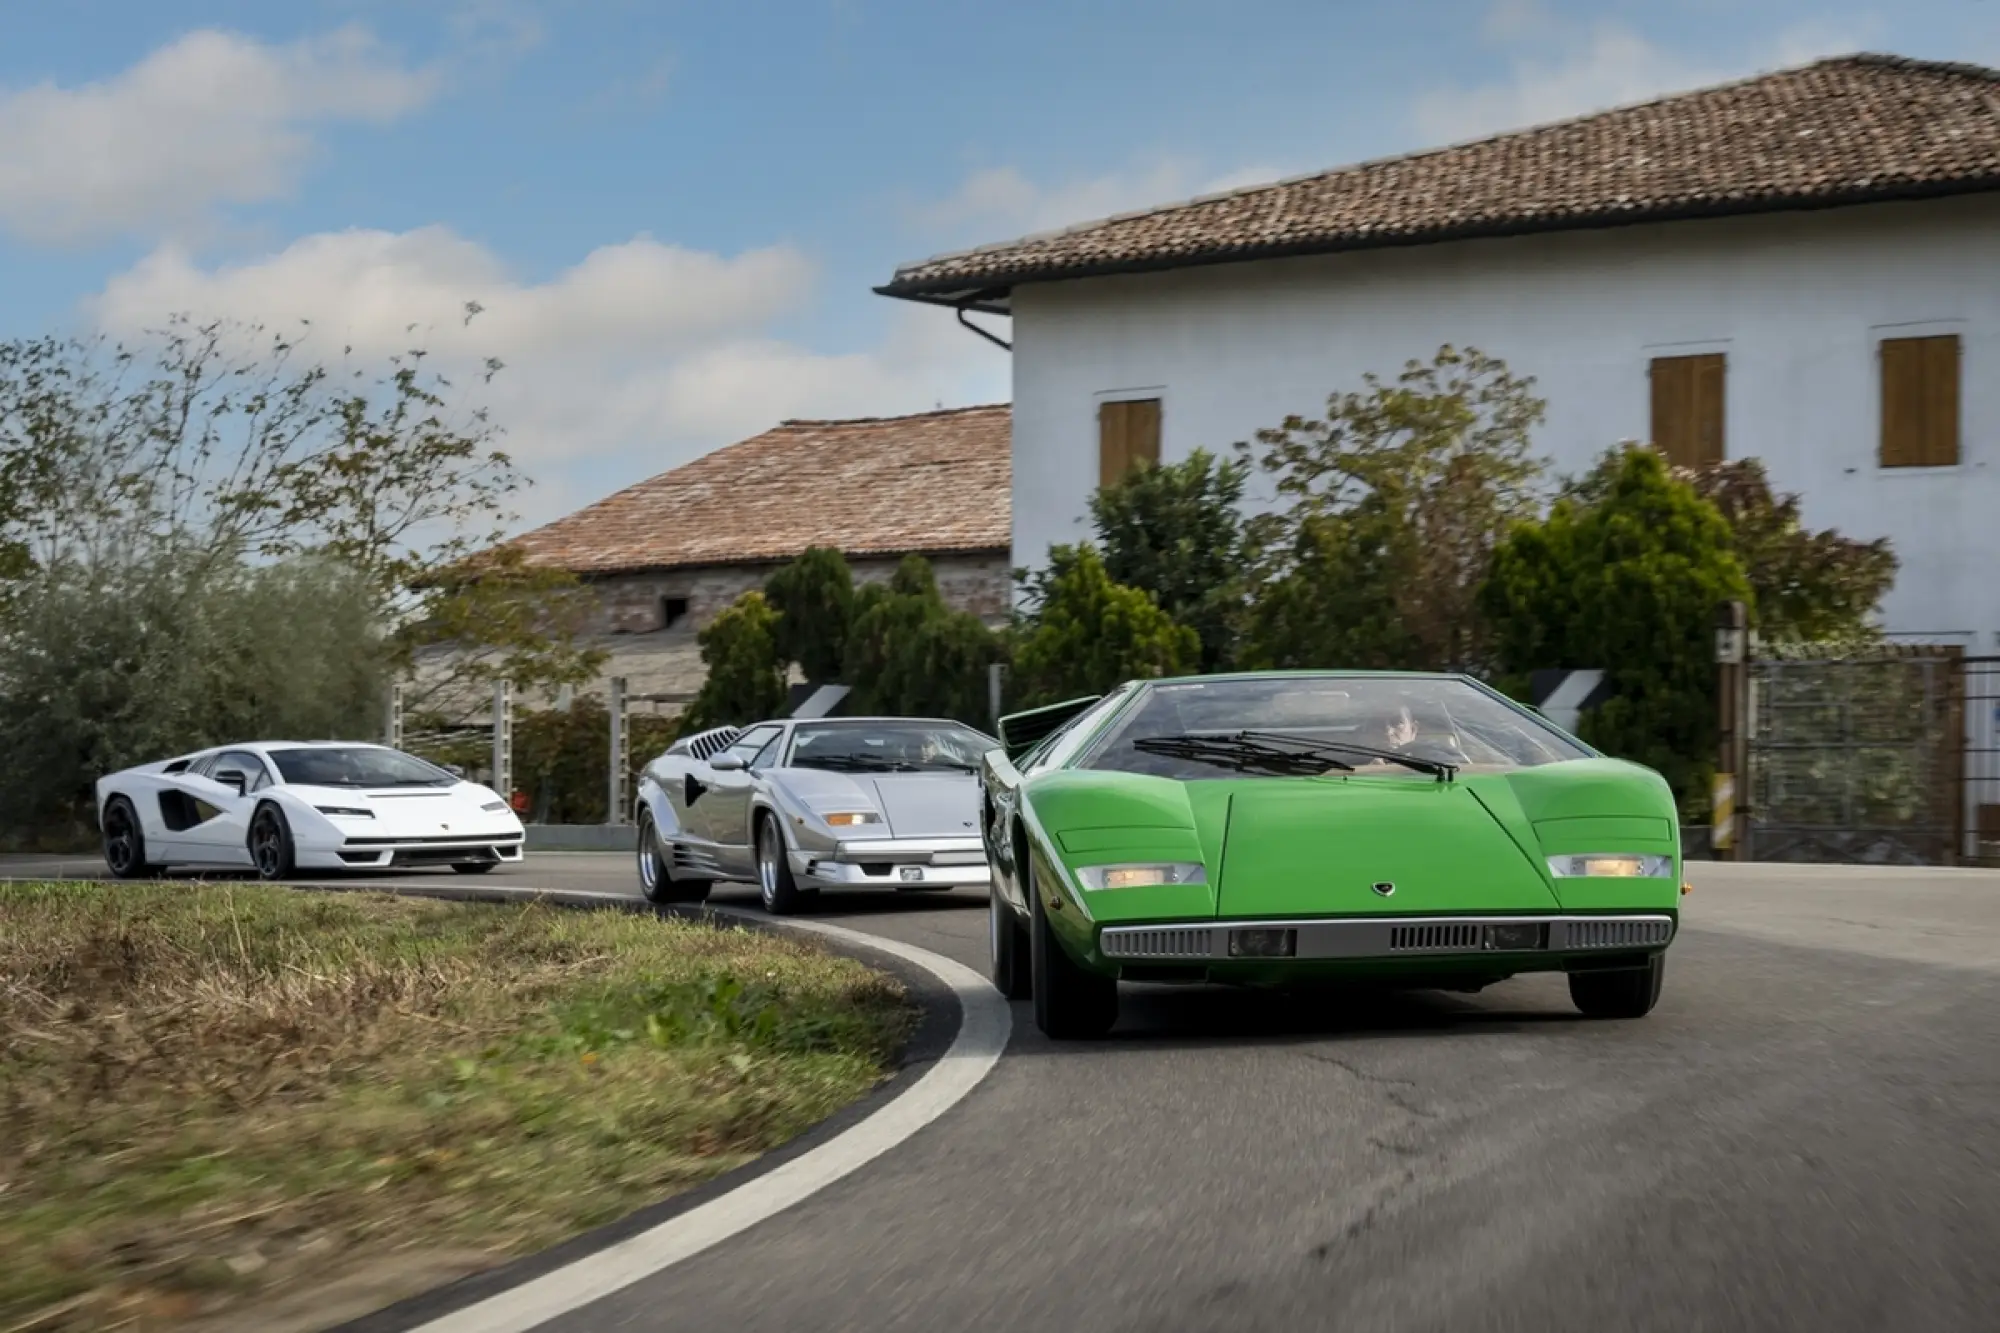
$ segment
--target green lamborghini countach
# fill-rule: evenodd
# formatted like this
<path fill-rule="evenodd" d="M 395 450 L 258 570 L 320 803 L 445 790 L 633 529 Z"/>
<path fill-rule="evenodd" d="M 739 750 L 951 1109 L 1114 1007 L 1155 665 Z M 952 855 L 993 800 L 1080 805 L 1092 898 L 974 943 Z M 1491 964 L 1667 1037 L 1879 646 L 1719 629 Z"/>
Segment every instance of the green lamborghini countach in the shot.
<path fill-rule="evenodd" d="M 1278 986 L 1339 978 L 1472 992 L 1522 972 L 1564 972 L 1574 1004 L 1589 1017 L 1643 1017 L 1661 995 L 1665 952 L 1678 930 L 1681 858 L 1677 812 L 1668 783 L 1652 769 L 1602 756 L 1530 710 L 1466 676 L 1416 673 L 1272 672 L 1132 682 L 1106 695 L 1007 716 L 981 770 L 983 834 L 991 870 L 991 978 L 1009 999 L 1033 998 L 1037 1024 L 1052 1038 L 1101 1037 L 1117 1022 L 1119 980 Z"/>

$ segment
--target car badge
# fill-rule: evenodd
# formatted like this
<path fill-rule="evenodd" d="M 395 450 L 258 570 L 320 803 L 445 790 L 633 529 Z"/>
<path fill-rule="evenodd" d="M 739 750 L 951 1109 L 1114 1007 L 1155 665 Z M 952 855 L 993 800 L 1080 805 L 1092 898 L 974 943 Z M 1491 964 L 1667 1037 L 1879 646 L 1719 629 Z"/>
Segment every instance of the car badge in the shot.
<path fill-rule="evenodd" d="M 444 831 L 449 831 L 449 824 L 441 822 L 440 829 Z"/>
<path fill-rule="evenodd" d="M 1392 882 L 1386 881 L 1375 882 L 1371 887 L 1374 893 L 1385 898 L 1394 894 L 1396 885 Z"/>

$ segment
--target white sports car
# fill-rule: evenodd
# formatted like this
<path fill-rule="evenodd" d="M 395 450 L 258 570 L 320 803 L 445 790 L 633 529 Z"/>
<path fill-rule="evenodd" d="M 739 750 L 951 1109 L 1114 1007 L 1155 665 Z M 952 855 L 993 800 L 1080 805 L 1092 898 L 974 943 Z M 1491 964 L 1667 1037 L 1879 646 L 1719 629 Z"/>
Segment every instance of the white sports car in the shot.
<path fill-rule="evenodd" d="M 521 860 L 526 831 L 513 810 L 497 793 L 413 756 L 378 744 L 323 742 L 254 742 L 220 747 L 116 772 L 97 781 L 96 790 L 105 859 L 114 876 L 134 879 L 170 866 L 251 868 L 266 880 L 286 879 L 299 870 L 355 870 L 445 864 L 462 873 L 478 873 Z"/>

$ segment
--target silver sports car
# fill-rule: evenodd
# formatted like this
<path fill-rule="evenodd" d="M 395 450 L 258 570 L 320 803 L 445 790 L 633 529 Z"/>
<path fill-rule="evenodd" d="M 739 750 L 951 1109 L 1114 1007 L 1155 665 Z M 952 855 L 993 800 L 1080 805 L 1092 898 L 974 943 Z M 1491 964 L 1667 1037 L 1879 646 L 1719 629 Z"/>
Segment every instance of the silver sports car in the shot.
<path fill-rule="evenodd" d="M 765 721 L 743 729 L 723 728 L 683 738 L 649 764 L 639 780 L 636 807 L 638 872 L 643 893 L 654 902 L 700 902 L 717 879 L 757 882 L 768 912 L 795 913 L 822 889 L 846 887 L 939 890 L 988 885 L 989 871 L 978 825 L 978 764 L 999 742 L 958 722 L 904 717 Z"/>

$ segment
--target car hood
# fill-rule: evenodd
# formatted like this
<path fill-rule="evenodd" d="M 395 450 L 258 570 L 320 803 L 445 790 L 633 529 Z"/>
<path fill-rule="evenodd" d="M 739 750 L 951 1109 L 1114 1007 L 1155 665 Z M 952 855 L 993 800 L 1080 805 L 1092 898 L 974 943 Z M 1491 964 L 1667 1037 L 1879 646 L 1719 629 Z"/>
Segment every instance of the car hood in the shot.
<path fill-rule="evenodd" d="M 1311 780 L 1294 783 L 1246 786 L 1230 796 L 1216 908 L 1225 916 L 1276 916 L 1333 913 L 1415 914 L 1464 911 L 1547 911 L 1560 906 L 1544 872 L 1529 858 L 1468 784 L 1402 780 Z"/>
<path fill-rule="evenodd" d="M 460 783 L 449 788 L 435 787 L 354 788 L 288 785 L 287 792 L 317 808 L 369 809 L 374 819 L 367 821 L 367 833 L 342 821 L 352 836 L 438 836 L 517 829 L 520 823 L 512 810 L 487 810 L 482 807 L 500 800 L 496 793 L 478 784 Z"/>
<path fill-rule="evenodd" d="M 972 774 L 945 772 L 881 774 L 851 774 L 804 768 L 784 770 L 781 780 L 793 795 L 816 811 L 829 812 L 857 804 L 873 807 L 882 814 L 889 835 L 900 838 L 965 837 L 978 836 L 978 779 Z"/>

